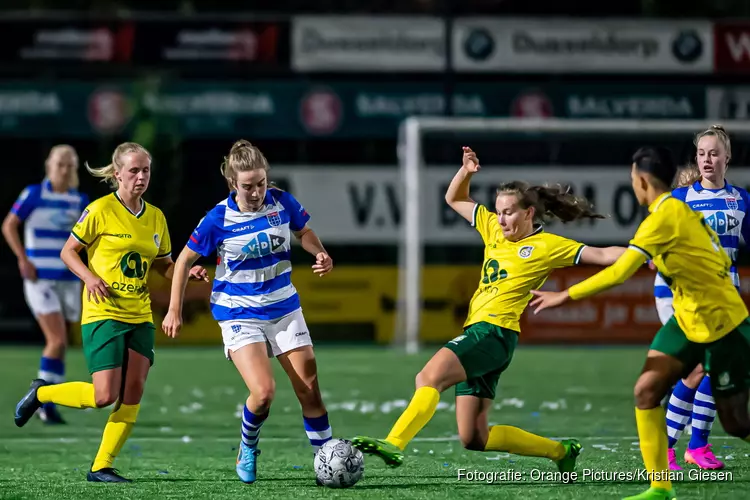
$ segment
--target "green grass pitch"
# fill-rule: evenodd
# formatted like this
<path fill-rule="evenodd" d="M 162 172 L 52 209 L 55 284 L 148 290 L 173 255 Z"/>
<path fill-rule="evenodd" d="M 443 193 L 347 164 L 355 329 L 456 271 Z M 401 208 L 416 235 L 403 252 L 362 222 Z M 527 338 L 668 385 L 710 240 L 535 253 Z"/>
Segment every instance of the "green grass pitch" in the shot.
<path fill-rule="evenodd" d="M 84 475 L 93 458 L 109 410 L 62 410 L 70 425 L 50 428 L 33 419 L 23 430 L 13 426 L 12 409 L 37 371 L 39 349 L 3 348 L 0 352 L 0 416 L 0 499 L 172 499 L 261 498 L 265 500 L 296 498 L 464 498 L 563 499 L 618 498 L 644 490 L 648 484 L 638 479 L 597 480 L 583 476 L 587 470 L 597 474 L 637 472 L 642 466 L 637 443 L 631 389 L 645 355 L 645 348 L 519 348 L 511 367 L 502 378 L 490 422 L 514 425 L 550 437 L 578 437 L 585 447 L 579 460 L 577 480 L 566 484 L 536 477 L 557 470 L 549 460 L 465 451 L 456 438 L 452 391 L 443 394 L 436 416 L 408 448 L 404 466 L 388 470 L 376 457 L 366 457 L 364 478 L 351 490 L 335 490 L 315 486 L 311 450 L 302 426 L 300 409 L 288 382 L 279 368 L 276 400 L 261 434 L 258 483 L 246 486 L 236 478 L 234 467 L 240 427 L 238 411 L 247 395 L 241 380 L 219 347 L 202 349 L 158 349 L 156 363 L 150 375 L 138 423 L 114 466 L 136 482 L 124 485 L 88 484 Z M 348 438 L 358 434 L 384 436 L 412 395 L 414 376 L 434 351 L 432 347 L 413 357 L 390 349 L 318 347 L 320 381 L 336 437 Z M 750 486 L 750 444 L 726 437 L 717 421 L 713 438 L 715 453 L 727 462 L 728 479 L 698 482 L 688 473 L 676 484 L 678 499 L 744 498 Z M 88 380 L 80 351 L 72 351 L 69 356 L 68 380 Z M 459 470 L 497 473 L 498 482 L 459 480 Z M 688 438 L 678 443 L 680 458 Z"/>

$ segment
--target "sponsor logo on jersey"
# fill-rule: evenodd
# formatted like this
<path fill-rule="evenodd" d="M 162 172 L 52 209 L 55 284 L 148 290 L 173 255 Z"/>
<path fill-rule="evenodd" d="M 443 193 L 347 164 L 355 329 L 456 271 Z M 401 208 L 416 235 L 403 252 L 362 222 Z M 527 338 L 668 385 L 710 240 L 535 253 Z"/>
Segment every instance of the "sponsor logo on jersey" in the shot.
<path fill-rule="evenodd" d="M 257 258 L 266 256 L 281 249 L 283 249 L 286 239 L 277 235 L 270 235 L 264 232 L 262 232 L 250 240 L 241 250 L 251 258 Z"/>

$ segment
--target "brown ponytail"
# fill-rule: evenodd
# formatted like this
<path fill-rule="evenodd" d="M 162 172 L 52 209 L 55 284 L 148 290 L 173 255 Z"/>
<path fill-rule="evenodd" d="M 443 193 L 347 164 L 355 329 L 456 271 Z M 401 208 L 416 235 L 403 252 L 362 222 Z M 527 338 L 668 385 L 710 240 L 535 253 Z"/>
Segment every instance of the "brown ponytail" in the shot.
<path fill-rule="evenodd" d="M 576 196 L 569 192 L 569 188 L 564 188 L 560 185 L 552 186 L 537 186 L 518 181 L 502 184 L 498 189 L 497 194 L 516 194 L 522 208 L 527 209 L 531 207 L 535 207 L 536 218 L 543 221 L 554 217 L 565 223 L 584 218 L 595 219 L 605 219 L 605 216 L 595 212 L 592 205 L 585 198 Z"/>

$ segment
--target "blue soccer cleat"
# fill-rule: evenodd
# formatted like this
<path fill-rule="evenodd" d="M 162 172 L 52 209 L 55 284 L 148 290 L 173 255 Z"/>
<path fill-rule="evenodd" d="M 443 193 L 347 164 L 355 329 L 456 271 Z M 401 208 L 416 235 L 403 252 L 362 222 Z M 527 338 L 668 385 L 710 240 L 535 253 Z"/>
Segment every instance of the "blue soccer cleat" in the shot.
<path fill-rule="evenodd" d="M 256 478 L 256 468 L 257 470 L 256 457 L 260 454 L 260 450 L 250 447 L 244 443 L 240 443 L 240 448 L 237 459 L 236 470 L 239 477 L 242 481 L 249 484 L 255 482 Z"/>
<path fill-rule="evenodd" d="M 34 379 L 31 384 L 30 387 L 22 399 L 20 400 L 15 409 L 14 418 L 15 424 L 19 427 L 23 427 L 42 406 L 37 397 L 37 392 L 38 388 L 47 384 L 48 383 L 41 379 Z"/>

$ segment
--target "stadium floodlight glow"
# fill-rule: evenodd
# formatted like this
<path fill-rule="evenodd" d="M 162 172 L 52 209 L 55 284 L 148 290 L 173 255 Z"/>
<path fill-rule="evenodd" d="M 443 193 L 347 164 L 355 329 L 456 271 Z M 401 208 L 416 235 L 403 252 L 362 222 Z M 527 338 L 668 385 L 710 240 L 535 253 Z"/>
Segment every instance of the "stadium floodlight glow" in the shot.
<path fill-rule="evenodd" d="M 472 133 L 491 134 L 506 133 L 535 135 L 544 134 L 590 134 L 594 135 L 617 134 L 649 135 L 649 133 L 674 136 L 683 135 L 687 138 L 717 122 L 722 124 L 730 135 L 750 136 L 750 121 L 736 120 L 637 120 L 533 118 L 474 118 L 452 117 L 409 117 L 402 122 L 399 129 L 398 150 L 399 165 L 404 198 L 404 216 L 399 247 L 399 278 L 395 338 L 403 341 L 407 352 L 414 353 L 419 350 L 419 334 L 421 323 L 422 293 L 423 239 L 421 224 L 422 196 L 420 189 L 424 165 L 422 141 L 425 135 L 431 133 Z"/>

